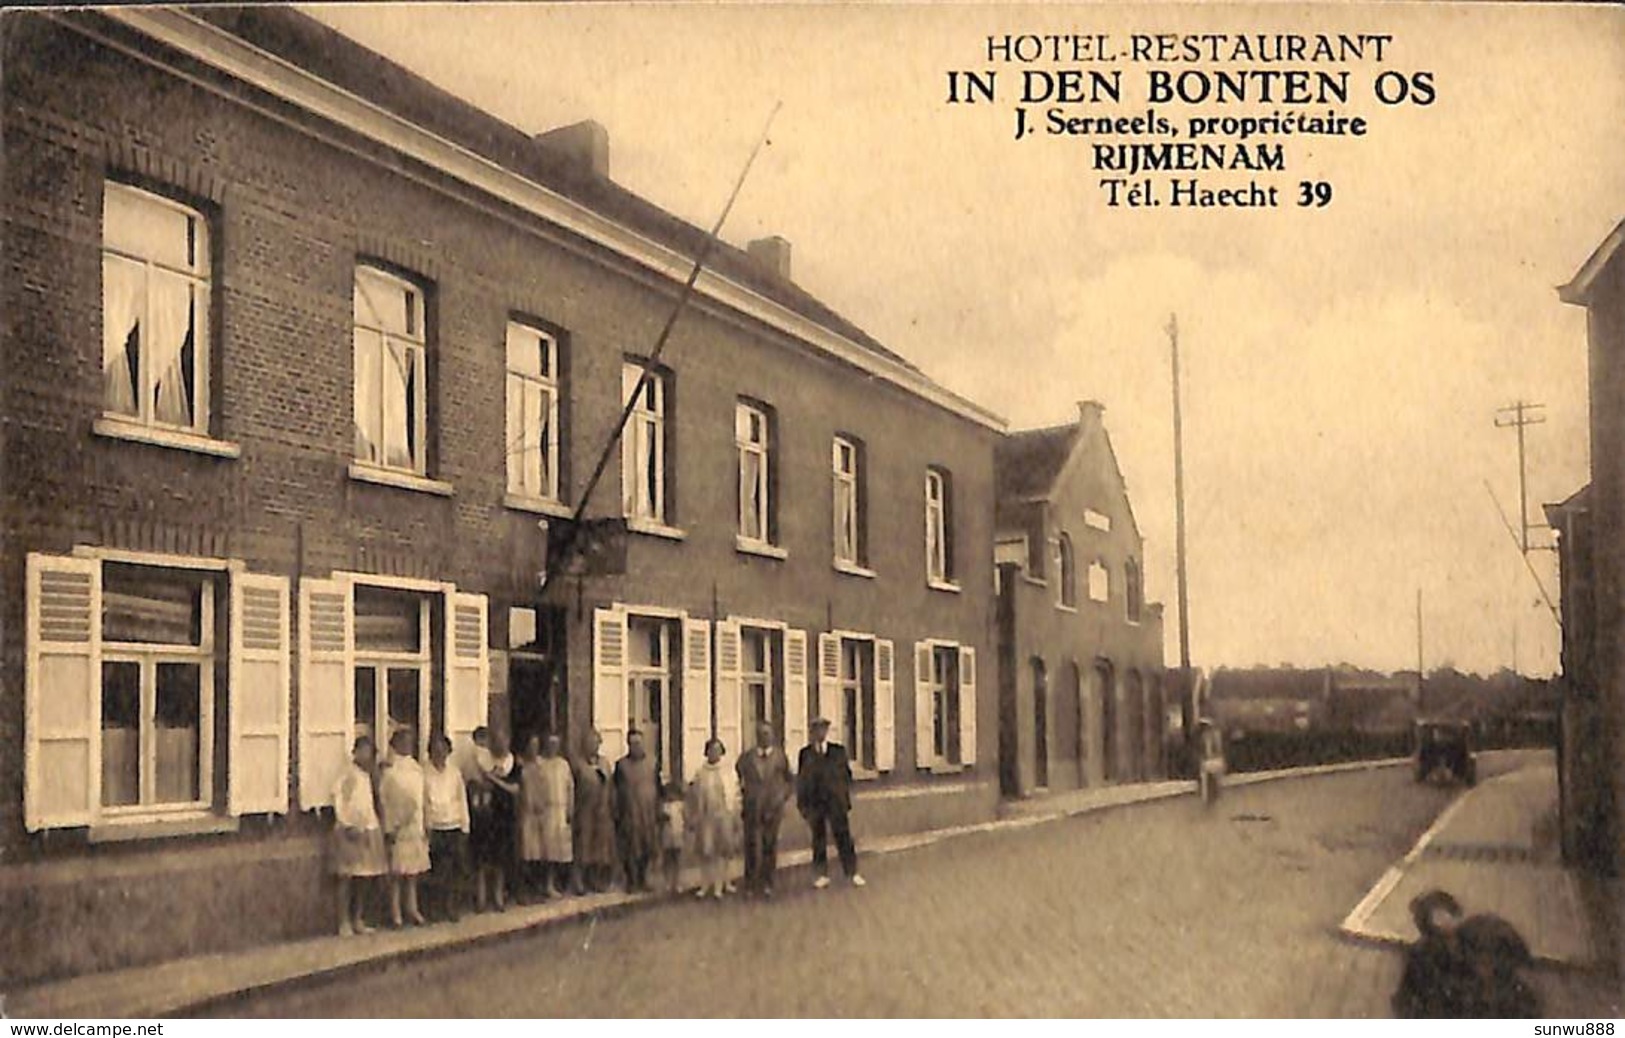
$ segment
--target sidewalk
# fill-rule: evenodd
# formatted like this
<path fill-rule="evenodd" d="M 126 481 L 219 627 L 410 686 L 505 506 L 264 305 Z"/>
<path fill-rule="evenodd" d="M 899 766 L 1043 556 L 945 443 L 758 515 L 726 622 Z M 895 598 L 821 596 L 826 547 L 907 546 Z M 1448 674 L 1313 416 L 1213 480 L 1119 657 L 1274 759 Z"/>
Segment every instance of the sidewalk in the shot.
<path fill-rule="evenodd" d="M 1550 757 L 1485 781 L 1455 799 L 1409 852 L 1387 872 L 1343 921 L 1341 932 L 1356 939 L 1392 945 L 1408 943 L 1416 937 L 1408 906 L 1413 897 L 1434 887 L 1451 892 L 1468 913 L 1493 912 L 1509 920 L 1525 938 L 1539 963 L 1590 970 L 1601 963 L 1576 877 L 1560 863 L 1556 837 L 1557 779 Z"/>
<path fill-rule="evenodd" d="M 13 1017 L 82 1018 L 141 1018 L 185 1015 L 245 992 L 261 991 L 519 935 L 534 929 L 573 922 L 588 924 L 600 917 L 664 902 L 670 895 L 613 892 L 531 906 L 513 906 L 507 912 L 472 915 L 461 921 L 348 938 L 326 936 L 83 976 L 31 986 L 8 994 L 4 1008 Z M 893 853 L 970 834 L 1024 828 L 1065 817 L 1192 794 L 1196 784 L 1182 780 L 1114 786 L 1065 793 L 1002 805 L 998 819 L 983 823 L 867 841 L 862 849 L 864 856 Z M 1229 786 L 1403 764 L 1401 760 L 1353 763 L 1229 776 L 1225 783 Z M 809 865 L 811 852 L 804 850 L 780 855 L 781 869 Z M 684 889 L 698 885 L 698 873 L 684 872 Z"/>

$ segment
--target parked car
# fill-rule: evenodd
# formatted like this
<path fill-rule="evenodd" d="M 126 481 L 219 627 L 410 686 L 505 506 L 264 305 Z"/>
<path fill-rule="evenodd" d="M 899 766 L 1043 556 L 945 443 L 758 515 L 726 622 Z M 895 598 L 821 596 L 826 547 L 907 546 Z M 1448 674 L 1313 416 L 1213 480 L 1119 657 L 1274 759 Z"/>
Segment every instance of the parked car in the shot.
<path fill-rule="evenodd" d="M 1473 747 L 1473 733 L 1471 724 L 1464 721 L 1424 720 L 1416 724 L 1415 778 L 1418 782 L 1426 781 L 1443 769 L 1451 778 L 1472 787 L 1476 782 L 1476 757 Z"/>

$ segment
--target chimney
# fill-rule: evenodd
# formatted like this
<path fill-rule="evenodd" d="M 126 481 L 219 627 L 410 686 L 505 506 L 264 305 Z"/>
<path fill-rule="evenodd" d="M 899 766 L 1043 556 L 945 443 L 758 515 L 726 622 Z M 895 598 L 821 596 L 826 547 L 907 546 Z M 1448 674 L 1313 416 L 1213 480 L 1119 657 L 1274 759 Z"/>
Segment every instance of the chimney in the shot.
<path fill-rule="evenodd" d="M 581 172 L 608 179 L 609 173 L 609 142 L 606 128 L 592 119 L 553 129 L 537 135 L 533 139 L 536 145 L 566 160 Z"/>
<path fill-rule="evenodd" d="M 772 236 L 751 241 L 747 247 L 747 252 L 752 261 L 765 272 L 782 281 L 791 281 L 791 243 L 782 237 Z"/>
<path fill-rule="evenodd" d="M 1103 420 L 1104 405 L 1095 400 L 1084 400 L 1077 402 L 1080 424 L 1092 420 L 1098 423 Z"/>

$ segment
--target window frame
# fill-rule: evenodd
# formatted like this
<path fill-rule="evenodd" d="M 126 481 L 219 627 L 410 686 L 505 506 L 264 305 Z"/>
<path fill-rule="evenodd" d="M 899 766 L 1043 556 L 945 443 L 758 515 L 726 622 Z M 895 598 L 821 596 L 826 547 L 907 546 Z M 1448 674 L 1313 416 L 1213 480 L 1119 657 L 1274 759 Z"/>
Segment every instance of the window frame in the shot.
<path fill-rule="evenodd" d="M 103 326 L 103 386 L 99 413 L 105 423 L 132 428 L 150 436 L 194 436 L 208 440 L 212 424 L 212 381 L 214 365 L 215 287 L 214 255 L 215 239 L 212 216 L 199 207 L 123 180 L 104 177 L 99 251 L 102 263 L 100 313 Z M 158 384 L 151 362 L 148 341 L 144 335 L 138 351 L 134 390 L 135 414 L 110 408 L 107 398 L 107 271 L 109 259 L 140 266 L 143 300 L 138 328 L 150 329 L 155 273 L 186 280 L 191 297 L 192 333 L 192 416 L 189 425 L 159 420 L 154 399 Z M 194 259 L 187 269 L 109 243 L 107 221 L 110 199 L 121 194 L 142 204 L 177 212 L 187 219 L 192 238 L 189 247 Z"/>
<path fill-rule="evenodd" d="M 838 635 L 840 650 L 840 675 L 836 690 L 842 698 L 841 714 L 843 725 L 841 740 L 846 747 L 851 765 L 865 776 L 878 774 L 878 737 L 877 639 L 871 635 L 861 636 L 844 633 Z M 849 648 L 853 653 L 854 668 L 859 673 L 849 678 L 847 672 Z M 857 709 L 850 710 L 846 701 L 850 692 Z"/>
<path fill-rule="evenodd" d="M 1137 559 L 1130 557 L 1124 562 L 1124 581 L 1125 615 L 1128 622 L 1136 624 L 1142 622 L 1144 609 L 1143 572 Z"/>
<path fill-rule="evenodd" d="M 670 372 L 660 367 L 647 365 L 638 360 L 622 359 L 622 408 L 629 402 L 628 392 L 635 393 L 638 398 L 621 431 L 622 451 L 622 515 L 632 523 L 664 527 L 671 523 L 669 466 L 670 446 Z M 637 457 L 639 440 L 647 432 L 650 444 L 646 457 L 651 470 L 634 474 L 632 470 Z M 648 513 L 642 512 L 639 494 L 650 489 L 644 482 L 651 475 L 654 483 Z"/>
<path fill-rule="evenodd" d="M 1099 604 L 1108 604 L 1111 599 L 1111 570 L 1103 558 L 1097 558 L 1091 562 L 1086 571 L 1089 597 L 1090 601 Z M 1096 593 L 1096 575 L 1100 577 L 1101 589 L 1099 594 Z"/>
<path fill-rule="evenodd" d="M 356 433 L 353 457 L 357 464 L 371 469 L 426 478 L 429 471 L 428 419 L 429 375 L 428 293 L 424 285 L 412 278 L 378 263 L 358 258 L 354 266 L 352 302 L 355 294 L 361 292 L 363 279 L 370 278 L 403 289 L 408 295 L 408 325 L 416 324 L 417 336 L 413 339 L 410 326 L 405 334 L 363 323 L 361 312 L 352 305 L 352 355 L 353 367 L 352 412 Z M 391 464 L 388 458 L 388 431 L 385 425 L 386 411 L 386 363 L 397 345 L 414 359 L 416 393 L 408 391 L 407 410 L 412 443 L 417 445 L 408 465 Z M 362 331 L 376 336 L 377 397 L 379 442 L 375 445 L 378 459 L 363 456 L 360 389 L 361 379 L 361 344 L 358 340 Z"/>
<path fill-rule="evenodd" d="M 736 534 L 741 547 L 768 548 L 777 547 L 775 475 L 775 464 L 777 451 L 775 415 L 771 406 L 743 397 L 736 400 L 734 415 L 736 461 L 738 468 L 738 500 Z M 754 536 L 747 531 L 746 455 L 755 455 L 759 460 L 755 486 L 760 504 L 759 514 L 756 518 L 761 536 Z M 742 432 L 742 428 L 747 428 L 752 417 L 760 421 L 761 436 L 759 442 L 750 442 Z"/>
<path fill-rule="evenodd" d="M 376 750 L 382 759 L 389 751 L 390 732 L 380 733 L 380 720 L 389 723 L 388 698 L 388 672 L 392 670 L 412 670 L 417 673 L 419 704 L 414 726 L 417 732 L 416 757 L 426 760 L 429 729 L 432 725 L 435 665 L 432 619 L 434 607 L 444 604 L 444 589 L 425 590 L 355 579 L 349 607 L 353 638 L 350 666 L 350 692 L 353 702 L 355 677 L 363 669 L 371 670 L 382 677 L 382 681 L 375 680 L 373 717 L 364 719 L 356 711 L 353 721 L 351 738 L 358 734 L 354 726 L 367 723 Z M 360 610 L 356 606 L 355 593 L 365 589 L 411 595 L 416 600 L 419 646 L 416 651 L 363 648 L 359 643 Z"/>
<path fill-rule="evenodd" d="M 927 468 L 925 484 L 926 556 L 926 578 L 928 586 L 941 590 L 959 590 L 956 568 L 954 530 L 954 498 L 951 472 L 943 466 L 934 465 Z"/>
<path fill-rule="evenodd" d="M 931 712 L 933 751 L 932 759 L 928 763 L 931 767 L 953 769 L 962 766 L 963 752 L 957 723 L 962 705 L 958 662 L 961 646 L 957 643 L 928 641 L 931 665 L 925 684 L 932 699 Z"/>
<path fill-rule="evenodd" d="M 515 497 L 554 505 L 561 504 L 563 437 L 561 422 L 564 377 L 562 337 L 534 322 L 511 316 L 505 327 L 505 452 L 507 492 Z M 546 477 L 538 495 L 525 488 L 529 472 L 519 471 L 516 485 L 513 458 L 517 453 L 521 470 L 525 464 L 529 430 L 523 428 L 516 433 L 512 426 L 515 391 L 523 392 L 531 388 L 539 389 L 547 402 L 546 434 L 538 448 Z M 525 348 L 539 348 L 544 342 L 547 346 L 539 375 L 518 369 L 514 363 L 515 333 L 526 335 Z M 526 411 L 521 398 L 519 422 L 524 426 Z"/>
<path fill-rule="evenodd" d="M 1066 610 L 1076 610 L 1078 603 L 1076 549 L 1068 532 L 1062 531 L 1057 535 L 1056 544 L 1057 607 Z"/>
<path fill-rule="evenodd" d="M 863 441 L 849 434 L 837 433 L 832 438 L 831 455 L 832 557 L 834 566 L 839 570 L 867 576 L 874 575 L 868 568 L 868 548 L 866 532 L 866 475 L 867 463 Z M 843 554 L 842 532 L 845 520 L 849 515 L 853 534 L 851 554 Z M 848 487 L 847 508 L 842 510 L 841 487 Z M 842 458 L 843 447 L 850 459 L 850 467 L 843 467 Z"/>
<path fill-rule="evenodd" d="M 107 664 L 136 664 L 140 669 L 138 716 L 138 802 L 115 805 L 106 804 L 105 768 L 97 777 L 96 817 L 109 824 L 164 818 L 179 814 L 195 814 L 214 811 L 215 733 L 215 673 L 218 666 L 216 627 L 218 623 L 216 585 L 228 573 L 188 567 L 184 570 L 197 574 L 200 591 L 200 636 L 197 645 L 101 640 L 100 665 L 102 669 L 97 738 L 105 740 L 105 676 Z M 195 664 L 199 671 L 198 736 L 198 797 L 190 801 L 155 801 L 155 797 L 157 676 L 157 666 L 168 663 Z M 174 566 L 104 558 L 99 560 L 104 584 L 109 565 L 177 572 Z M 99 628 L 105 630 L 105 591 L 102 613 L 95 620 Z"/>

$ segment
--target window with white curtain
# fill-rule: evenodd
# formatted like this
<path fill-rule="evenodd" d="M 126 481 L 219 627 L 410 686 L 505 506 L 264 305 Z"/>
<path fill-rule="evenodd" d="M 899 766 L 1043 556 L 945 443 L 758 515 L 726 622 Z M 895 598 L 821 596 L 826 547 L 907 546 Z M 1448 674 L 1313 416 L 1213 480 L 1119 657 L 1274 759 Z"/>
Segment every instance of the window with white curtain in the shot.
<path fill-rule="evenodd" d="M 559 498 L 560 435 L 559 430 L 559 343 L 553 336 L 526 324 L 511 322 L 507 325 L 506 460 L 509 492 L 527 497 L 555 501 Z"/>
<path fill-rule="evenodd" d="M 104 189 L 102 253 L 103 301 L 103 405 L 107 415 L 146 425 L 208 434 L 210 270 L 209 224 L 201 213 L 155 194 L 109 180 Z"/>
<path fill-rule="evenodd" d="M 667 522 L 666 491 L 666 449 L 667 377 L 658 370 L 650 370 L 645 377 L 643 364 L 628 362 L 623 364 L 623 400 L 636 401 L 622 435 L 622 460 L 623 514 L 628 518 L 660 523 Z"/>
<path fill-rule="evenodd" d="M 423 475 L 426 471 L 426 347 L 424 298 L 421 290 L 410 282 L 373 267 L 358 264 L 355 275 L 354 298 L 355 388 L 355 457 L 361 463 Z"/>
<path fill-rule="evenodd" d="M 857 566 L 863 564 L 866 547 L 864 542 L 862 449 L 858 441 L 838 435 L 832 442 L 832 484 L 833 498 L 834 560 L 839 565 Z"/>
<path fill-rule="evenodd" d="M 770 492 L 773 443 L 771 415 L 765 407 L 740 400 L 736 405 L 736 443 L 739 467 L 739 499 L 738 536 L 744 540 L 759 544 L 770 544 L 773 539 Z"/>

